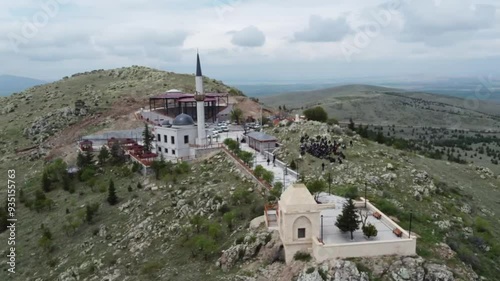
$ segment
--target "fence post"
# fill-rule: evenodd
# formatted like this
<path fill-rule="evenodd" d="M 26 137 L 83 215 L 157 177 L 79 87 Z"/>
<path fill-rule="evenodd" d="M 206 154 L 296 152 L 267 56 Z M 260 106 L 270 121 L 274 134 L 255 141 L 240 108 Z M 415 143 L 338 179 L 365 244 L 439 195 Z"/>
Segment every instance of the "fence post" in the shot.
<path fill-rule="evenodd" d="M 324 245 L 323 238 L 323 215 L 321 215 L 321 241 Z"/>

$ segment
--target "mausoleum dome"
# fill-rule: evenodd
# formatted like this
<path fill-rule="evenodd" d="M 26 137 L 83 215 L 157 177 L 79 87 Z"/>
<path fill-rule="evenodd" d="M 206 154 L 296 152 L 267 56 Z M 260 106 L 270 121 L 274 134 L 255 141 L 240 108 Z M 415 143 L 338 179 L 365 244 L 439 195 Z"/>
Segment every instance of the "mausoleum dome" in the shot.
<path fill-rule="evenodd" d="M 183 113 L 179 115 L 173 120 L 172 125 L 177 126 L 183 126 L 194 125 L 195 123 L 191 116 Z"/>

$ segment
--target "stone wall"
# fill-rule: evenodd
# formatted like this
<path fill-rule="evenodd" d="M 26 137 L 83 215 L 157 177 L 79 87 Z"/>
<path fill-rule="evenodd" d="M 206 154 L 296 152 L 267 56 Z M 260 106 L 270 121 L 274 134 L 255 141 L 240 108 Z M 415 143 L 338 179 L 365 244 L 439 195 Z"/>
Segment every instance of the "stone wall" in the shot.
<path fill-rule="evenodd" d="M 248 176 L 252 179 L 257 183 L 258 183 L 260 187 L 266 189 L 270 189 L 271 187 L 265 183 L 261 181 L 256 177 L 255 176 L 250 168 L 245 165 L 237 156 L 232 153 L 224 146 L 222 146 L 223 151 L 224 151 L 235 164 L 236 167 L 241 170 L 244 174 Z"/>
<path fill-rule="evenodd" d="M 416 239 L 400 239 L 388 241 L 364 242 L 353 243 L 335 244 L 324 245 L 318 241 L 317 237 L 313 237 L 312 249 L 313 255 L 317 262 L 321 262 L 328 259 L 342 258 L 363 257 L 390 255 L 394 255 L 409 256 L 416 255 Z"/>

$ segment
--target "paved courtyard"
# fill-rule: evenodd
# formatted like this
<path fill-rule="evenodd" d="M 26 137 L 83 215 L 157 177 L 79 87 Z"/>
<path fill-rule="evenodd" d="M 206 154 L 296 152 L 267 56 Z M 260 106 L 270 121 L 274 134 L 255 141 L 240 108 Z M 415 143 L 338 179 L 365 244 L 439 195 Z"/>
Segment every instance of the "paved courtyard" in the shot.
<path fill-rule="evenodd" d="M 330 195 L 322 192 L 317 200 L 323 203 L 335 203 L 335 209 L 329 209 L 321 211 L 320 215 L 323 215 L 323 239 L 325 244 L 335 244 L 360 242 L 385 241 L 408 238 L 404 237 L 400 238 L 393 234 L 393 229 L 382 221 L 375 218 L 369 210 L 367 223 L 374 224 L 378 232 L 377 236 L 369 239 L 365 238 L 361 229 L 354 232 L 354 240 L 351 240 L 350 233 L 342 233 L 335 225 L 338 215 L 341 214 L 343 205 L 346 199 L 338 196 Z M 361 211 L 361 212 L 366 213 L 366 209 L 362 209 L 357 209 Z M 322 233 L 317 233 L 318 237 L 320 237 Z"/>

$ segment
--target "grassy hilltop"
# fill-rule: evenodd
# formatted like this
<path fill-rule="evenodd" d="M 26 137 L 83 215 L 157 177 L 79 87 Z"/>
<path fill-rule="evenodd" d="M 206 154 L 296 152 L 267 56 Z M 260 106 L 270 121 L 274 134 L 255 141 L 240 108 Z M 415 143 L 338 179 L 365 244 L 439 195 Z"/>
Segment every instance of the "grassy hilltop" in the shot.
<path fill-rule="evenodd" d="M 133 66 L 116 69 L 106 70 L 95 70 L 90 72 L 78 73 L 55 82 L 31 88 L 25 91 L 6 97 L 0 97 L 0 102 L 3 106 L 0 112 L 0 123 L 2 127 L 0 134 L 0 171 L 3 175 L 7 169 L 18 167 L 18 174 L 23 180 L 27 179 L 24 175 L 33 170 L 38 170 L 41 165 L 40 158 L 44 157 L 51 152 L 57 156 L 75 152 L 73 146 L 80 136 L 104 129 L 128 129 L 143 126 L 131 115 L 134 111 L 147 106 L 148 97 L 173 88 L 188 92 L 194 91 L 194 75 L 179 74 L 138 66 Z M 226 86 L 220 81 L 204 77 L 206 92 L 228 92 L 233 95 L 243 95 L 239 90 Z M 82 100 L 85 104 L 81 111 L 75 108 L 76 100 Z M 24 153 L 16 155 L 15 150 L 36 147 Z"/>

